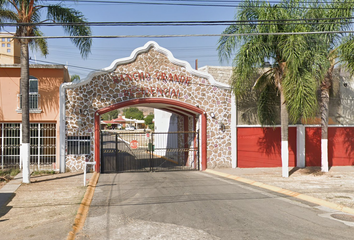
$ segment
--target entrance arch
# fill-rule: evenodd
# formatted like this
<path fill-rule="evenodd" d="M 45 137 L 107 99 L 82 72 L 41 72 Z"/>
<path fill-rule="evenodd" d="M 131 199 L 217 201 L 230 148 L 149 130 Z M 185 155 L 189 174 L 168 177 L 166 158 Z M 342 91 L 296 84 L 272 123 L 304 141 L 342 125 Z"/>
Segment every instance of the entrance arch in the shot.
<path fill-rule="evenodd" d="M 196 115 L 200 116 L 201 152 L 202 169 L 221 167 L 232 167 L 236 145 L 232 127 L 231 129 L 231 119 L 235 117 L 232 108 L 234 102 L 230 87 L 226 84 L 216 82 L 211 74 L 195 70 L 187 62 L 175 59 L 171 52 L 161 47 L 155 42 L 148 42 L 144 46 L 133 51 L 129 57 L 116 60 L 107 68 L 90 73 L 87 78 L 69 83 L 61 84 L 60 94 L 60 171 L 65 172 L 67 168 L 71 171 L 82 171 L 85 161 L 96 162 L 96 171 L 99 171 L 99 131 L 100 115 L 111 110 L 128 106 L 149 106 L 166 111 L 182 115 L 186 119 Z"/>
<path fill-rule="evenodd" d="M 95 159 L 96 165 L 95 169 L 98 173 L 100 170 L 100 155 L 96 153 L 100 153 L 100 115 L 111 111 L 116 109 L 130 106 L 134 105 L 135 106 L 148 106 L 153 108 L 157 108 L 162 110 L 169 111 L 172 106 L 171 112 L 181 111 L 187 113 L 200 115 L 201 127 L 200 129 L 201 133 L 201 160 L 202 170 L 205 170 L 207 166 L 207 143 L 206 145 L 207 137 L 207 121 L 206 114 L 204 110 L 198 107 L 186 103 L 171 99 L 159 98 L 146 98 L 142 99 L 135 99 L 122 102 L 97 110 L 95 114 Z"/>

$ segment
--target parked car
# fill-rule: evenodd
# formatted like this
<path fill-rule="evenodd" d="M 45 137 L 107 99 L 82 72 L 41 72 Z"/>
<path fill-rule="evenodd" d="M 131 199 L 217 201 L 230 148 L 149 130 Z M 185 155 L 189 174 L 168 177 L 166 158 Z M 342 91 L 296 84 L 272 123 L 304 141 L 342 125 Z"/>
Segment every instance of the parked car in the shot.
<path fill-rule="evenodd" d="M 126 130 L 130 131 L 134 131 L 136 129 L 135 126 L 129 125 L 127 125 L 125 129 Z"/>
<path fill-rule="evenodd" d="M 117 129 L 121 130 L 122 128 L 122 124 L 117 124 Z"/>

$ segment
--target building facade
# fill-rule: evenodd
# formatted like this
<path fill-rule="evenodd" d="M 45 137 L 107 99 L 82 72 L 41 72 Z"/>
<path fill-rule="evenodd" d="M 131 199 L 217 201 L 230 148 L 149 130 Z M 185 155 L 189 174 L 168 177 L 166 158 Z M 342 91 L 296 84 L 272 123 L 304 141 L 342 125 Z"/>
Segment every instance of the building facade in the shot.
<path fill-rule="evenodd" d="M 58 169 L 59 165 L 59 89 L 60 85 L 64 82 L 69 81 L 69 75 L 66 67 L 61 65 L 30 65 L 30 155 L 30 164 L 32 169 Z M 20 74 L 21 70 L 19 64 L 0 64 L 0 89 L 1 91 L 0 100 L 0 163 L 2 168 L 21 166 L 20 159 L 20 148 L 22 133 L 21 122 L 22 120 L 20 78 Z"/>

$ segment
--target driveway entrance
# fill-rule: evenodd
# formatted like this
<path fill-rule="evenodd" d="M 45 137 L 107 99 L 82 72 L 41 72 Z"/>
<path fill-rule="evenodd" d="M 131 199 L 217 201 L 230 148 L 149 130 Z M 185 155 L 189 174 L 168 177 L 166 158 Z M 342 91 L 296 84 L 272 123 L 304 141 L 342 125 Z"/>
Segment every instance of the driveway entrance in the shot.
<path fill-rule="evenodd" d="M 213 240 L 230 239 L 234 240 L 255 239 L 284 239 L 301 240 L 305 239 L 322 240 L 353 239 L 354 228 L 343 223 L 323 216 L 329 211 L 312 203 L 308 204 L 299 200 L 226 179 L 219 178 L 200 171 L 175 171 L 173 172 L 156 172 L 101 174 L 95 192 L 85 224 L 82 231 L 76 238 L 77 240 L 86 239 L 98 240 L 105 239 L 113 240 L 118 239 L 178 239 Z"/>
<path fill-rule="evenodd" d="M 145 171 L 161 171 L 184 170 L 199 170 L 199 137 L 198 132 L 156 132 L 148 133 L 144 132 L 108 131 L 101 131 L 101 173 L 107 173 Z"/>

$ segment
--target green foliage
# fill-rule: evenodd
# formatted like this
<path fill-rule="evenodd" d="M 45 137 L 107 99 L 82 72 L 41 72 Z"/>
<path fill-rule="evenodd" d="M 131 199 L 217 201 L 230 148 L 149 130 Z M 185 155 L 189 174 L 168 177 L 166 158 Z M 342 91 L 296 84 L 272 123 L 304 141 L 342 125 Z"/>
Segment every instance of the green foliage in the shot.
<path fill-rule="evenodd" d="M 101 115 L 101 119 L 107 121 L 105 120 L 109 120 L 116 119 L 118 116 L 120 111 L 117 109 L 116 109 Z"/>
<path fill-rule="evenodd" d="M 72 75 L 71 78 L 71 80 L 72 82 L 76 80 L 80 80 L 80 76 L 75 74 L 76 75 Z"/>
<path fill-rule="evenodd" d="M 6 22 L 27 23 L 34 23 L 34 25 L 28 26 L 18 26 L 16 30 L 15 36 L 42 36 L 43 34 L 35 24 L 38 23 L 49 22 L 80 23 L 77 25 L 63 25 L 64 31 L 71 36 L 91 36 L 91 28 L 85 24 L 86 20 L 82 13 L 72 8 L 64 7 L 62 3 L 52 5 L 45 3 L 50 1 L 2 1 L 0 3 L 0 22 L 8 21 Z M 83 58 L 87 58 L 91 48 L 92 42 L 92 38 L 72 38 L 71 41 L 78 47 Z M 37 38 L 39 39 L 23 39 L 20 41 L 29 44 L 34 50 L 40 50 L 42 54 L 46 56 L 48 53 L 47 41 L 44 39 Z M 45 12 L 47 13 L 45 20 L 41 19 L 41 14 Z"/>
<path fill-rule="evenodd" d="M 287 19 L 307 19 L 311 15 L 320 13 L 306 10 L 309 3 L 305 1 L 288 1 L 284 0 L 277 4 L 273 4 L 263 1 L 247 0 L 240 4 L 240 8 L 234 20 L 247 22 L 247 24 L 228 27 L 223 33 L 228 34 L 241 34 L 237 36 L 224 36 L 219 39 L 218 51 L 220 60 L 230 59 L 235 54 L 233 61 L 234 68 L 232 79 L 232 88 L 235 95 L 240 99 L 246 98 L 250 91 L 257 91 L 258 97 L 258 119 L 263 124 L 275 124 L 274 114 L 278 113 L 280 104 L 273 104 L 279 98 L 280 92 L 284 92 L 285 100 L 282 104 L 286 104 L 291 122 L 296 122 L 300 117 L 308 118 L 317 113 L 317 104 L 316 91 L 319 85 L 320 77 L 324 75 L 328 62 L 325 57 L 325 48 L 321 44 L 324 39 L 319 35 L 281 35 L 277 33 L 300 32 L 312 31 L 314 26 L 307 24 L 284 24 Z M 264 66 L 264 62 L 270 62 L 270 68 Z M 259 20 L 269 20 L 269 22 L 259 22 Z M 253 35 L 247 33 L 258 33 Z"/>
<path fill-rule="evenodd" d="M 20 169 L 16 168 L 12 168 L 10 169 L 0 170 L 0 176 L 4 176 L 9 175 L 13 177 L 20 173 Z"/>
<path fill-rule="evenodd" d="M 148 114 L 150 115 L 146 116 L 144 120 L 146 125 L 150 128 L 148 129 L 154 130 L 154 124 L 153 120 L 154 118 L 154 114 Z"/>
<path fill-rule="evenodd" d="M 123 113 L 126 119 L 131 119 L 142 120 L 144 119 L 144 115 L 143 112 L 138 109 L 139 108 L 133 107 L 129 107 L 131 108 L 127 108 L 123 110 Z"/>

